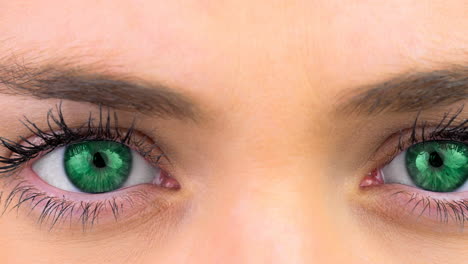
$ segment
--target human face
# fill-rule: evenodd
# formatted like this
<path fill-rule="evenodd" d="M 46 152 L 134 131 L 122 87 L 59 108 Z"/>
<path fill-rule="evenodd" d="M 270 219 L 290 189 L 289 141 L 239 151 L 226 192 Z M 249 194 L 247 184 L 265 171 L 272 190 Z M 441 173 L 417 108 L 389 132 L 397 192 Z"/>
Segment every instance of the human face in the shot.
<path fill-rule="evenodd" d="M 447 132 L 452 127 L 464 128 L 468 113 L 461 108 L 468 93 L 468 6 L 465 0 L 427 1 L 251 1 L 68 1 L 49 0 L 45 1 L 1 1 L 0 24 L 0 101 L 4 110 L 0 117 L 0 136 L 22 145 L 15 148 L 4 141 L 0 156 L 18 167 L 1 178 L 0 259 L 2 263 L 416 263 L 462 263 L 468 259 L 468 234 L 465 228 L 468 212 L 468 190 L 442 192 L 420 188 L 402 178 L 406 173 L 396 157 L 428 135 L 433 140 L 466 141 L 465 131 Z M 94 145 L 96 141 L 116 140 L 139 167 L 140 182 L 120 188 L 88 189 L 88 193 L 64 187 L 63 166 L 70 165 L 60 155 L 73 152 L 68 145 L 81 140 Z M 35 156 L 25 156 L 21 163 L 11 161 L 24 146 L 29 146 L 25 139 L 51 152 L 34 150 Z M 55 147 L 46 146 L 37 129 L 28 130 L 20 121 L 24 116 L 55 140 Z M 91 138 L 70 140 L 81 136 L 91 113 Z M 104 167 L 107 155 L 102 154 L 92 156 L 94 166 Z M 65 120 L 55 122 L 47 115 L 48 109 Z M 134 129 L 131 140 L 122 140 L 116 133 L 126 134 Z M 432 165 L 437 163 L 437 152 L 430 152 Z M 58 140 L 51 131 L 67 136 Z"/>

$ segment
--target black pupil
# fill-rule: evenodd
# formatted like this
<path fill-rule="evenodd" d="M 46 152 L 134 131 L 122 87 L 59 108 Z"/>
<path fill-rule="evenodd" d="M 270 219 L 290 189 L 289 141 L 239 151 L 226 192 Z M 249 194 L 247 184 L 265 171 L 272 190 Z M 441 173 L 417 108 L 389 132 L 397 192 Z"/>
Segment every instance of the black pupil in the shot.
<path fill-rule="evenodd" d="M 443 160 L 439 154 L 438 152 L 431 152 L 429 158 L 429 164 L 434 167 L 441 167 L 443 164 Z"/>
<path fill-rule="evenodd" d="M 93 156 L 93 164 L 98 168 L 102 168 L 106 167 L 106 163 L 101 153 L 100 152 L 96 152 Z"/>

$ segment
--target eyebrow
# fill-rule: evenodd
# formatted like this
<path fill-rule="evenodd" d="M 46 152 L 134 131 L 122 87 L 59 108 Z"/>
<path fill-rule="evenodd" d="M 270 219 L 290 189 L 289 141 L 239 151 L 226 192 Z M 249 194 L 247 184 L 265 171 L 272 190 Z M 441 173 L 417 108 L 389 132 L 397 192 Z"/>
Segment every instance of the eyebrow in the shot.
<path fill-rule="evenodd" d="M 58 64 L 39 67 L 29 67 L 24 65 L 17 64 L 13 65 L 0 65 L 0 93 L 11 95 L 24 95 L 39 99 L 59 99 L 90 103 L 101 106 L 128 111 L 138 112 L 148 115 L 155 115 L 163 118 L 196 119 L 199 114 L 193 102 L 185 96 L 179 93 L 175 89 L 159 83 L 147 82 L 140 79 L 101 73 L 95 69 L 87 69 Z"/>
<path fill-rule="evenodd" d="M 445 69 L 423 72 L 400 74 L 383 82 L 358 88 L 352 91 L 353 95 L 343 103 L 338 106 L 339 112 L 348 113 L 354 113 L 372 115 L 384 112 L 394 112 L 396 113 L 421 111 L 436 107 L 448 106 L 457 102 L 468 99 L 468 66 L 452 66 Z"/>

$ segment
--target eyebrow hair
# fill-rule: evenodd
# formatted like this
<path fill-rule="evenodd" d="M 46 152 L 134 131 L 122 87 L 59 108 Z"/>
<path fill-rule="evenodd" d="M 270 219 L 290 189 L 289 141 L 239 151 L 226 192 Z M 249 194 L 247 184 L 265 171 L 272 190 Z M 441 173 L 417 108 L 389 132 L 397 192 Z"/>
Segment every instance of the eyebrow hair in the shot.
<path fill-rule="evenodd" d="M 340 104 L 337 109 L 341 112 L 373 115 L 386 111 L 399 113 L 406 112 L 413 112 L 430 109 L 436 107 L 448 106 L 457 102 L 468 99 L 468 66 L 452 66 L 445 69 L 436 70 L 427 72 L 419 72 L 399 75 L 383 82 L 359 88 L 353 91 L 354 95 L 344 103 Z"/>
<path fill-rule="evenodd" d="M 39 99 L 48 99 L 52 98 L 83 102 L 87 102 L 101 106 L 128 111 L 138 112 L 149 115 L 156 115 L 163 118 L 173 117 L 181 119 L 196 119 L 198 114 L 195 104 L 190 99 L 171 88 L 162 84 L 146 82 L 140 79 L 101 73 L 91 67 L 87 69 L 58 64 L 39 67 L 30 67 L 21 64 L 5 65 L 0 65 L 0 93 L 11 95 L 24 95 Z"/>

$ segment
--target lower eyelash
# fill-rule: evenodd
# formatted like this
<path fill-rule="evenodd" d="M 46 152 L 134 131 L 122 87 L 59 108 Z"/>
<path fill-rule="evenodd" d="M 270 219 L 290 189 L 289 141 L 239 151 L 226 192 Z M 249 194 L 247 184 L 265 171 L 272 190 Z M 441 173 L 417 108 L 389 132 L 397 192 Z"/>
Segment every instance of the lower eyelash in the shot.
<path fill-rule="evenodd" d="M 468 221 L 468 199 L 452 200 L 448 200 L 436 198 L 430 196 L 426 196 L 415 192 L 405 191 L 398 191 L 391 194 L 394 196 L 403 195 L 407 200 L 405 206 L 410 208 L 409 212 L 419 217 L 420 217 L 426 214 L 429 216 L 434 216 L 438 221 L 446 224 L 450 221 L 453 221 L 459 225 L 463 229 L 465 225 Z"/>
<path fill-rule="evenodd" d="M 2 217 L 6 213 L 15 210 L 19 211 L 20 207 L 25 204 L 29 204 L 31 208 L 27 214 L 31 214 L 38 207 L 42 208 L 38 217 L 37 222 L 40 227 L 47 226 L 49 231 L 58 225 L 68 223 L 70 227 L 77 223 L 81 225 L 83 232 L 91 230 L 94 225 L 98 223 L 100 214 L 105 211 L 111 212 L 115 221 L 118 221 L 125 208 L 134 206 L 136 197 L 145 200 L 149 200 L 144 191 L 133 192 L 131 194 L 124 194 L 123 196 L 113 197 L 100 201 L 76 201 L 68 200 L 64 197 L 60 198 L 47 195 L 46 193 L 40 191 L 25 181 L 20 181 L 8 194 L 0 191 L 0 204 L 3 204 L 3 208 L 0 209 Z"/>

